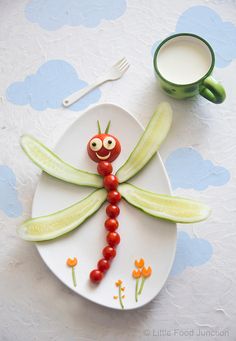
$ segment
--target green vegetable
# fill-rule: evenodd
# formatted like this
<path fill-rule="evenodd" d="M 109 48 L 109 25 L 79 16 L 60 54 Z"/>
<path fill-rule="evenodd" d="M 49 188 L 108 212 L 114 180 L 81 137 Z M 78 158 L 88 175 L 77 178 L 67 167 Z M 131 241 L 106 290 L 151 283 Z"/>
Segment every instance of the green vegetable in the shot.
<path fill-rule="evenodd" d="M 141 189 L 130 184 L 122 184 L 118 186 L 118 190 L 126 201 L 150 215 L 155 217 L 164 219 L 179 223 L 193 223 L 201 221 L 207 219 L 210 213 L 210 208 L 204 204 L 196 201 L 178 197 L 166 195 L 161 195 L 157 194 Z"/>
<path fill-rule="evenodd" d="M 17 232 L 21 238 L 30 241 L 43 241 L 53 239 L 71 231 L 83 223 L 86 219 L 97 211 L 106 199 L 107 193 L 105 189 L 98 189 L 88 196 L 82 200 L 71 206 L 57 212 L 49 215 L 36 218 L 30 219 L 26 221 L 18 228 Z"/>
<path fill-rule="evenodd" d="M 29 135 L 23 135 L 21 138 L 21 145 L 23 149 L 29 158 L 39 167 L 44 171 L 50 175 L 57 178 L 65 181 L 71 183 L 83 186 L 89 186 L 97 188 L 103 188 L 103 181 L 101 176 L 99 175 L 80 170 L 67 163 L 61 159 L 54 153 L 45 146 L 40 142 L 33 137 Z"/>
<path fill-rule="evenodd" d="M 172 109 L 168 103 L 162 102 L 158 107 L 141 137 L 132 153 L 130 155 L 127 161 L 121 167 L 117 172 L 116 175 L 118 177 L 120 184 L 126 181 L 132 177 L 142 169 L 153 156 L 155 154 L 166 137 L 170 128 L 172 120 Z"/>

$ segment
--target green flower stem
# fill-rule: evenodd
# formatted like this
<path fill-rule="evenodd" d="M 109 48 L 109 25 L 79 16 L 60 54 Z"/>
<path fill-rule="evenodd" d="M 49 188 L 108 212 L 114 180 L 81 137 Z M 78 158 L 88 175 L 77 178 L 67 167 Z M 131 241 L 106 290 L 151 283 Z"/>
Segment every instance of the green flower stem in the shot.
<path fill-rule="evenodd" d="M 121 286 L 120 284 L 119 286 L 119 302 L 122 309 L 124 309 L 124 305 L 122 299 Z"/>
<path fill-rule="evenodd" d="M 141 295 L 144 285 L 145 281 L 146 278 L 144 277 L 142 277 L 142 280 L 140 288 L 138 292 L 138 295 Z"/>
<path fill-rule="evenodd" d="M 138 302 L 138 290 L 139 278 L 136 278 L 135 294 L 135 301 Z"/>
<path fill-rule="evenodd" d="M 77 285 L 75 273 L 74 267 L 72 267 L 72 278 L 74 287 L 78 286 Z"/>

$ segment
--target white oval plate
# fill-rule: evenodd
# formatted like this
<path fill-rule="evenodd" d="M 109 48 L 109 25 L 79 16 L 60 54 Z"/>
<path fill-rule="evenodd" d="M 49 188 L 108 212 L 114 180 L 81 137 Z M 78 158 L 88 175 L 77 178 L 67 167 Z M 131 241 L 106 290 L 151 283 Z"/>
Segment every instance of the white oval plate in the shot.
<path fill-rule="evenodd" d="M 126 296 L 123 300 L 125 310 L 138 308 L 148 303 L 159 293 L 167 278 L 173 262 L 176 246 L 176 225 L 172 223 L 153 218 L 138 210 L 122 200 L 120 204 L 119 227 L 119 233 L 121 237 L 121 242 L 117 249 L 117 256 L 113 261 L 109 270 L 100 284 L 95 286 L 89 282 L 89 272 L 96 267 L 97 262 L 101 257 L 101 251 L 105 245 L 106 234 L 104 224 L 106 217 L 105 211 L 106 203 L 102 206 L 96 214 L 90 218 L 81 226 L 70 233 L 55 240 L 35 244 L 42 258 L 52 272 L 66 285 L 80 295 L 98 304 L 115 309 L 121 309 L 118 299 L 113 298 L 119 293 L 115 283 L 118 279 L 122 280 L 125 289 L 122 293 Z M 96 172 L 97 164 L 90 160 L 87 154 L 86 148 L 88 140 L 97 133 L 97 119 L 104 130 L 108 121 L 111 120 L 110 133 L 118 137 L 121 143 L 122 151 L 120 155 L 113 164 L 114 172 L 123 164 L 135 146 L 143 130 L 134 117 L 122 108 L 112 104 L 100 104 L 89 109 L 74 122 L 62 137 L 55 148 L 55 152 L 59 154 L 61 158 L 81 169 Z M 74 203 L 89 194 L 94 189 L 69 184 L 51 177 L 44 173 L 41 177 L 35 194 L 32 213 L 33 217 L 45 215 L 66 207 Z M 170 194 L 170 188 L 168 178 L 160 157 L 157 154 L 131 182 L 142 188 L 151 190 L 160 193 Z M 152 266 L 152 275 L 145 282 L 144 289 L 137 302 L 135 300 L 135 279 L 131 276 L 134 268 L 134 260 L 144 258 L 146 266 Z M 79 263 L 75 268 L 77 286 L 73 288 L 71 268 L 66 267 L 66 261 L 68 257 L 77 257 Z"/>

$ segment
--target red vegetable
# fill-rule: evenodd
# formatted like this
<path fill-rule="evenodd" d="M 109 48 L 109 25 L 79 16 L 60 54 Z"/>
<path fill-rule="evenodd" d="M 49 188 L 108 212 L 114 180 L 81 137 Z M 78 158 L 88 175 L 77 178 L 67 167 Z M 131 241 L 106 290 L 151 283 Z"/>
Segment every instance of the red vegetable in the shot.
<path fill-rule="evenodd" d="M 108 260 L 104 259 L 100 259 L 97 264 L 98 268 L 100 271 L 105 272 L 110 268 L 110 264 Z"/>
<path fill-rule="evenodd" d="M 115 232 L 119 225 L 118 221 L 115 218 L 120 214 L 120 209 L 115 205 L 121 200 L 121 196 L 117 189 L 119 182 L 117 177 L 112 174 L 113 168 L 111 162 L 117 158 L 121 151 L 121 145 L 117 138 L 109 134 L 108 134 L 110 126 L 110 120 L 103 135 L 101 132 L 100 124 L 98 120 L 98 134 L 91 138 L 87 145 L 87 151 L 90 158 L 94 161 L 98 163 L 97 168 L 98 173 L 103 177 L 103 185 L 107 192 L 107 201 L 111 203 L 106 207 L 106 212 L 109 218 L 106 220 L 104 225 L 108 232 L 107 237 L 107 241 L 108 245 L 104 247 L 103 251 L 102 251 L 104 258 L 100 259 L 97 264 L 97 269 L 92 270 L 90 274 L 90 280 L 94 283 L 99 283 L 102 279 L 105 273 L 110 267 L 110 262 L 116 255 L 116 251 L 114 247 L 119 244 L 120 240 L 119 234 Z"/>
<path fill-rule="evenodd" d="M 110 204 L 115 204 L 119 202 L 121 200 L 121 196 L 120 193 L 115 190 L 111 190 L 113 191 L 109 191 L 107 197 L 108 202 L 112 203 Z"/>
<path fill-rule="evenodd" d="M 119 182 L 118 184 L 118 178 L 115 176 L 111 174 L 110 174 L 106 176 L 105 176 L 103 180 L 103 184 L 105 188 L 109 191 L 116 190 L 118 186 Z"/>
<path fill-rule="evenodd" d="M 106 211 L 107 215 L 111 218 L 115 218 L 119 215 L 120 211 L 120 210 L 118 206 L 109 204 L 106 208 Z"/>
<path fill-rule="evenodd" d="M 112 247 L 108 245 L 109 246 L 106 246 L 103 250 L 103 255 L 106 260 L 110 260 L 114 258 L 116 255 L 116 250 Z"/>
<path fill-rule="evenodd" d="M 117 158 L 121 151 L 121 147 L 120 143 L 117 138 L 109 134 L 97 134 L 91 139 L 90 140 L 87 145 L 87 150 L 90 157 L 93 161 L 97 162 L 104 161 L 111 162 L 115 160 Z"/>
<path fill-rule="evenodd" d="M 101 176 L 105 176 L 111 174 L 113 170 L 112 164 L 110 162 L 104 161 L 100 161 L 97 166 L 97 170 L 98 172 Z"/>
<path fill-rule="evenodd" d="M 94 283 L 98 283 L 102 280 L 104 276 L 102 272 L 100 270 L 96 269 L 94 270 L 92 270 L 90 274 L 90 280 Z"/>
<path fill-rule="evenodd" d="M 118 233 L 116 232 L 109 232 L 107 235 L 107 242 L 110 246 L 114 247 L 120 243 L 120 237 Z"/>
<path fill-rule="evenodd" d="M 110 232 L 113 232 L 118 228 L 119 224 L 117 220 L 115 219 L 108 218 L 105 222 L 105 224 L 104 224 L 106 229 Z"/>

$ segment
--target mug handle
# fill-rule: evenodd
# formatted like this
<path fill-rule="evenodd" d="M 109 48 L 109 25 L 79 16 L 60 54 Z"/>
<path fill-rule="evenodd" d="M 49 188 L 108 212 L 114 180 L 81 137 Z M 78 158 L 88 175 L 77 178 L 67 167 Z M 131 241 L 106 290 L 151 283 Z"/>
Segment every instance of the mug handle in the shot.
<path fill-rule="evenodd" d="M 200 95 L 204 96 L 203 97 L 216 104 L 220 104 L 221 103 L 225 100 L 226 96 L 226 95 L 224 87 L 211 76 L 209 76 L 203 80 L 203 82 L 201 85 Z"/>

